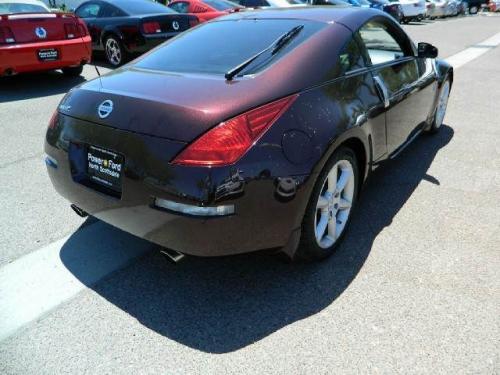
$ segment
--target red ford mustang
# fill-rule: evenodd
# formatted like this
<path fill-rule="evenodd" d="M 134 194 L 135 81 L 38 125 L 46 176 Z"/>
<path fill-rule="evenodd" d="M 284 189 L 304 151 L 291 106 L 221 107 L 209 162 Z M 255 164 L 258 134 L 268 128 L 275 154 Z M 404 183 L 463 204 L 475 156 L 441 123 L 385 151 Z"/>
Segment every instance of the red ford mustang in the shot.
<path fill-rule="evenodd" d="M 51 13 L 45 4 L 37 0 L 0 0 L 0 76 L 7 76 L 25 72 L 61 69 L 67 75 L 80 75 L 85 64 L 91 61 L 91 39 L 84 23 L 74 15 L 62 13 Z"/>
<path fill-rule="evenodd" d="M 184 13 L 193 14 L 197 16 L 200 22 L 202 22 L 234 12 L 243 8 L 237 4 L 227 0 L 174 0 L 167 6 L 180 13 Z"/>

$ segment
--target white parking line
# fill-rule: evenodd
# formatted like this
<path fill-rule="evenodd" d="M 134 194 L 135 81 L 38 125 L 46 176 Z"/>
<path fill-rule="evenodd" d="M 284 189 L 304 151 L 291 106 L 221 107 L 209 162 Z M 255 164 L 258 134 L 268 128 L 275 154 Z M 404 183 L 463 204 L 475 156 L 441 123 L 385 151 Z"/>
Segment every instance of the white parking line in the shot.
<path fill-rule="evenodd" d="M 500 44 L 500 32 L 493 36 L 458 53 L 447 58 L 446 61 L 452 65 L 456 69 L 468 63 L 477 58 L 483 54 L 496 47 Z"/>
<path fill-rule="evenodd" d="M 94 284 L 110 273 L 125 266 L 132 260 L 152 249 L 152 245 L 148 243 L 101 222 L 97 222 L 79 230 L 72 235 L 52 243 L 5 266 L 0 269 L 0 340 L 4 339 L 26 324 L 34 320 L 75 295 L 88 286 Z"/>

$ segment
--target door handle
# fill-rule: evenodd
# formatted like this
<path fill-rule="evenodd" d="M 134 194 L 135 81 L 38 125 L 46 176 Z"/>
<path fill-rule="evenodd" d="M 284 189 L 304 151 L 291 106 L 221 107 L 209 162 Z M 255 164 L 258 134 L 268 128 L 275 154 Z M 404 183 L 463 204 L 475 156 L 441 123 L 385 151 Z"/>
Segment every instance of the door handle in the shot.
<path fill-rule="evenodd" d="M 373 77 L 375 84 L 375 85 L 380 96 L 383 101 L 384 105 L 385 108 L 389 107 L 390 103 L 389 96 L 387 88 L 383 82 L 380 77 L 376 76 Z"/>

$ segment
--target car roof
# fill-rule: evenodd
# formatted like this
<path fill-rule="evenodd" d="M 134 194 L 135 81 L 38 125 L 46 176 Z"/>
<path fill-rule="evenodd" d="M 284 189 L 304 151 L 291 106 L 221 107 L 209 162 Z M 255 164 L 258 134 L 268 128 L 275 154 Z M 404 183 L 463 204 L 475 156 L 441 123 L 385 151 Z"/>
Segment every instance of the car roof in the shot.
<path fill-rule="evenodd" d="M 375 9 L 369 8 L 354 7 L 348 5 L 344 6 L 312 6 L 281 8 L 271 8 L 255 10 L 255 11 L 250 10 L 242 12 L 236 12 L 224 17 L 215 19 L 213 22 L 225 20 L 252 19 L 292 19 L 321 22 L 330 24 L 337 23 L 341 24 L 352 30 L 356 30 L 369 20 L 375 16 L 382 16 L 389 19 L 390 17 L 383 12 Z"/>

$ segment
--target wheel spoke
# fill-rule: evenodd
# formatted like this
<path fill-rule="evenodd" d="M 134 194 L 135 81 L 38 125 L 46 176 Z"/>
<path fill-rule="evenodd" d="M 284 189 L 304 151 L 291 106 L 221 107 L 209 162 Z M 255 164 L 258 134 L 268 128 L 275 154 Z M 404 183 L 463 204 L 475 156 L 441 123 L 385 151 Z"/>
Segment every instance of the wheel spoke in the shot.
<path fill-rule="evenodd" d="M 339 201 L 339 206 L 338 206 L 340 210 L 343 210 L 351 208 L 352 203 L 349 200 L 342 198 Z"/>
<path fill-rule="evenodd" d="M 341 192 L 342 192 L 349 181 L 349 180 L 351 176 L 351 171 L 347 169 L 342 169 L 341 172 L 341 174 L 336 185 L 336 191 L 340 193 Z"/>
<path fill-rule="evenodd" d="M 334 193 L 336 188 L 338 175 L 338 167 L 336 166 L 334 166 L 328 174 L 328 182 L 327 191 L 331 193 Z"/>
<path fill-rule="evenodd" d="M 317 239 L 321 239 L 324 235 L 329 220 L 328 219 L 328 213 L 322 213 L 320 217 L 320 220 L 316 227 L 316 237 Z"/>
<path fill-rule="evenodd" d="M 339 231 L 337 229 L 337 225 L 335 217 L 332 218 L 332 219 L 328 221 L 328 235 L 334 242 L 337 238 L 337 233 L 339 233 Z"/>
<path fill-rule="evenodd" d="M 317 204 L 317 209 L 326 209 L 328 206 L 328 199 L 326 197 L 322 196 L 320 196 L 318 201 Z"/>

